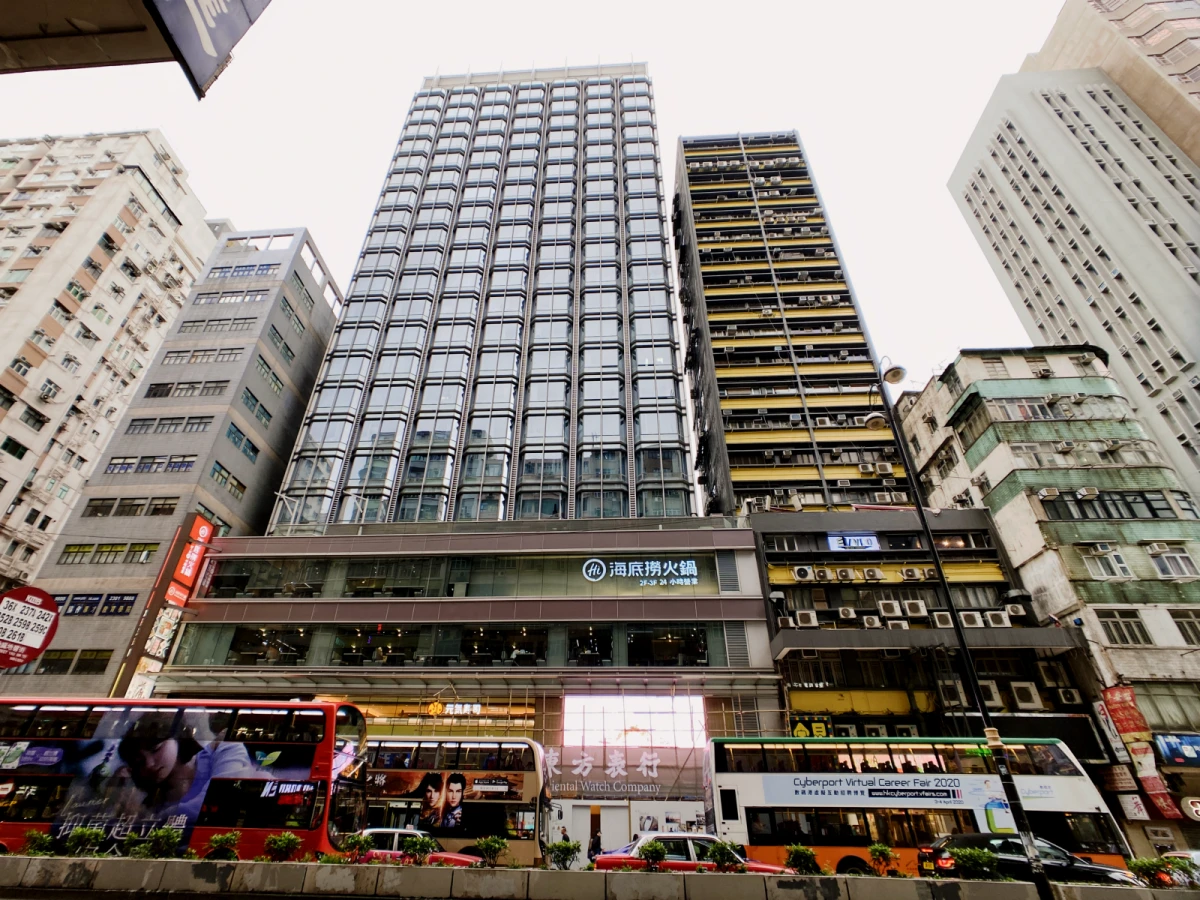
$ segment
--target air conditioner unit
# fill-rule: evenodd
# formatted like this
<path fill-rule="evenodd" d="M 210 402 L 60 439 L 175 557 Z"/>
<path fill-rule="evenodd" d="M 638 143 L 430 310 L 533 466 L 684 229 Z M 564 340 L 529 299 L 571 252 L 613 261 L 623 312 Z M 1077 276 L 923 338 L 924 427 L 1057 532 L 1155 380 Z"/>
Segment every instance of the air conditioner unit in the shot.
<path fill-rule="evenodd" d="M 1005 612 L 1011 617 L 1022 617 L 1027 615 L 1027 610 L 1022 604 L 1016 603 L 1005 605 Z"/>
<path fill-rule="evenodd" d="M 856 571 L 852 568 L 838 568 L 836 571 L 837 580 L 842 581 L 853 581 L 856 577 Z"/>
<path fill-rule="evenodd" d="M 1037 495 L 1040 500 L 1056 500 L 1060 495 L 1060 491 L 1056 488 L 1043 488 L 1038 491 Z"/>
<path fill-rule="evenodd" d="M 896 503 L 909 503 L 909 495 L 905 492 L 892 492 L 890 496 L 891 502 Z"/>
<path fill-rule="evenodd" d="M 910 626 L 907 620 L 900 619 L 888 620 L 887 627 L 890 630 L 909 630 Z"/>
<path fill-rule="evenodd" d="M 905 600 L 903 603 L 904 614 L 908 617 L 913 618 L 922 618 L 927 617 L 928 613 L 925 603 L 919 600 Z"/>
<path fill-rule="evenodd" d="M 857 618 L 857 613 L 855 608 L 851 607 L 841 607 L 839 610 L 839 618 L 843 620 L 852 620 Z"/>
<path fill-rule="evenodd" d="M 865 615 L 861 617 L 861 621 L 864 628 L 873 629 L 878 629 L 883 627 L 882 619 L 878 616 L 872 615 Z"/>
<path fill-rule="evenodd" d="M 1044 708 L 1037 686 L 1034 682 L 1014 682 L 1009 685 L 1017 709 L 1028 710 L 1040 710 Z"/>
<path fill-rule="evenodd" d="M 1053 404 L 1059 402 L 1061 396 L 1055 393 L 1051 393 L 1044 396 L 1043 401 L 1047 404 Z"/>
<path fill-rule="evenodd" d="M 1053 376 L 1053 372 L 1052 368 L 1040 367 L 1032 370 L 1033 377 L 1044 378 L 1048 378 Z"/>
<path fill-rule="evenodd" d="M 879 463 L 875 465 L 875 471 L 881 475 L 892 475 L 894 472 L 894 466 L 889 463 Z"/>
<path fill-rule="evenodd" d="M 1085 393 L 1074 393 L 1071 397 L 1071 401 L 1076 404 L 1082 403 L 1086 401 L 1089 395 Z"/>
<path fill-rule="evenodd" d="M 820 655 L 819 651 L 815 648 L 800 648 L 800 657 L 803 659 L 817 659 Z"/>
<path fill-rule="evenodd" d="M 932 620 L 935 628 L 953 628 L 952 612 L 942 611 L 935 611 L 932 615 Z"/>
<path fill-rule="evenodd" d="M 833 569 L 821 567 L 813 570 L 815 580 L 825 582 L 835 580 L 835 574 Z"/>
<path fill-rule="evenodd" d="M 876 503 L 885 504 L 890 503 L 890 492 L 874 492 L 874 499 Z"/>
<path fill-rule="evenodd" d="M 919 736 L 917 727 L 913 725 L 898 725 L 891 726 L 896 737 L 905 737 L 910 738 Z"/>
<path fill-rule="evenodd" d="M 904 567 L 900 569 L 900 573 L 903 580 L 920 580 L 922 576 L 922 570 L 915 567 Z"/>
<path fill-rule="evenodd" d="M 781 616 L 777 618 L 777 628 L 780 630 L 796 628 L 796 624 L 795 620 L 789 616 Z"/>
<path fill-rule="evenodd" d="M 1002 708 L 1003 704 L 997 682 L 993 680 L 980 680 L 979 683 L 980 692 L 985 706 L 989 708 Z"/>
<path fill-rule="evenodd" d="M 1057 694 L 1059 703 L 1066 705 L 1078 705 L 1083 703 L 1083 699 L 1080 691 L 1073 689 L 1058 689 Z"/>
<path fill-rule="evenodd" d="M 963 628 L 985 628 L 985 623 L 980 612 L 967 610 L 969 611 L 961 611 L 959 615 L 960 622 Z"/>
<path fill-rule="evenodd" d="M 794 612 L 795 623 L 797 628 L 814 628 L 819 627 L 819 621 L 815 610 L 803 610 Z"/>
<path fill-rule="evenodd" d="M 1057 442 L 1055 446 L 1058 452 L 1073 452 L 1076 446 L 1075 442 L 1070 440 Z"/>
<path fill-rule="evenodd" d="M 924 578 L 927 580 L 937 580 L 938 576 L 937 569 L 933 567 L 929 567 L 922 570 Z"/>
<path fill-rule="evenodd" d="M 990 610 L 985 613 L 986 620 L 989 627 L 996 628 L 1009 628 L 1013 626 L 1006 611 L 998 610 Z"/>
<path fill-rule="evenodd" d="M 858 469 L 861 474 L 872 474 L 876 472 L 876 467 L 872 464 L 859 464 Z"/>
<path fill-rule="evenodd" d="M 884 579 L 884 573 L 881 568 L 873 567 L 864 568 L 864 578 L 869 581 L 879 581 Z"/>
<path fill-rule="evenodd" d="M 965 707 L 967 703 L 965 692 L 960 681 L 948 679 L 941 679 L 938 683 L 939 695 L 943 704 L 948 707 Z"/>
<path fill-rule="evenodd" d="M 902 607 L 898 601 L 883 600 L 878 603 L 878 608 L 881 615 L 887 617 L 899 617 L 903 615 Z"/>
<path fill-rule="evenodd" d="M 1159 556 L 1169 552 L 1172 547 L 1168 544 L 1160 542 L 1154 542 L 1146 545 L 1146 552 L 1152 556 Z"/>
<path fill-rule="evenodd" d="M 807 582 L 815 580 L 815 574 L 813 568 L 809 566 L 798 566 L 792 568 L 792 574 L 796 581 L 801 582 Z"/>
<path fill-rule="evenodd" d="M 1080 500 L 1094 500 L 1098 498 L 1100 493 L 1099 489 L 1095 487 L 1084 487 L 1076 490 L 1076 497 Z"/>
<path fill-rule="evenodd" d="M 852 483 L 850 479 L 839 479 L 836 483 L 838 487 L 851 487 Z"/>
<path fill-rule="evenodd" d="M 901 659 L 905 653 L 902 650 L 893 648 L 891 649 L 882 649 L 881 654 L 882 658 L 887 659 Z"/>

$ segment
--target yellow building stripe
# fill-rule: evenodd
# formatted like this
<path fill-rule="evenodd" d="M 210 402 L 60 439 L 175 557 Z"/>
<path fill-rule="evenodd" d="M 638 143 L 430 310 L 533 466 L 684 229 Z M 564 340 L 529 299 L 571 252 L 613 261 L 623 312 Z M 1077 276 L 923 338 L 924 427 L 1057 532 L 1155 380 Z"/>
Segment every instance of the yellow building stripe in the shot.
<path fill-rule="evenodd" d="M 734 170 L 746 180 L 717 182 L 690 183 L 689 193 L 693 197 L 702 192 L 709 192 L 727 190 L 748 190 L 750 185 L 750 179 L 743 174 L 747 171 L 743 168 Z M 768 179 L 767 184 L 757 185 L 759 191 L 777 190 L 790 187 L 803 187 L 812 185 L 811 179 L 804 178 L 783 180 L 778 183 L 769 182 L 770 174 L 762 170 L 751 170 L 752 177 L 756 178 L 761 177 Z"/>
<path fill-rule="evenodd" d="M 899 715 L 909 714 L 914 712 L 909 700 L 909 692 L 901 690 L 870 690 L 806 689 L 789 692 L 789 710 L 796 712 L 828 714 Z M 934 713 L 940 707 L 933 692 L 915 690 L 910 692 L 918 712 Z"/>
<path fill-rule="evenodd" d="M 913 586 L 928 585 L 932 582 L 920 580 L 905 580 L 900 573 L 901 568 L 917 567 L 922 569 L 932 567 L 930 562 L 892 563 L 872 563 L 871 567 L 882 569 L 883 581 L 867 581 L 863 576 L 864 564 L 843 557 L 804 564 L 832 569 L 841 568 L 853 568 L 857 577 L 852 581 L 802 582 L 818 587 L 845 584 L 907 584 Z M 952 562 L 942 563 L 948 582 L 955 583 L 981 583 L 1004 582 L 1006 578 L 999 563 L 988 561 Z M 793 585 L 799 583 L 794 576 L 792 566 L 768 565 L 768 577 L 771 585 Z"/>
<path fill-rule="evenodd" d="M 778 310 L 772 307 L 762 310 L 758 309 L 723 311 L 718 306 L 707 312 L 708 322 L 740 322 L 746 320 L 760 320 L 771 321 L 779 318 Z M 847 314 L 856 315 L 854 307 L 848 303 L 829 307 L 815 307 L 786 310 L 786 319 L 827 318 L 833 316 L 844 319 Z"/>
<path fill-rule="evenodd" d="M 701 263 L 701 272 L 706 273 L 755 271 L 784 270 L 792 270 L 816 268 L 841 268 L 841 261 L 836 257 L 818 257 L 799 260 L 775 260 L 771 265 L 766 261 L 723 263 Z"/>
<path fill-rule="evenodd" d="M 865 338 L 861 333 L 851 332 L 844 332 L 839 334 L 807 335 L 792 335 L 793 344 L 802 347 L 807 344 L 846 345 L 865 344 Z M 738 338 L 713 338 L 712 345 L 713 349 L 731 348 L 735 349 L 786 345 L 786 340 L 781 333 L 773 336 Z"/>
<path fill-rule="evenodd" d="M 721 409 L 739 410 L 765 408 L 770 409 L 801 409 L 804 405 L 798 395 L 777 394 L 764 396 L 725 398 L 720 401 Z M 852 407 L 863 407 L 868 405 L 868 393 L 818 394 L 814 393 L 807 397 L 808 407 L 813 410 Z M 875 408 L 881 407 L 879 395 L 875 393 L 871 397 L 870 405 Z"/>
<path fill-rule="evenodd" d="M 716 157 L 725 157 L 730 159 L 741 160 L 741 148 L 726 147 L 715 149 L 685 149 L 684 154 L 685 159 Z M 752 158 L 761 155 L 769 155 L 773 157 L 780 155 L 800 155 L 800 149 L 797 145 L 781 144 L 767 147 L 759 146 L 752 147 L 747 145 L 744 149 L 747 156 Z"/>
<path fill-rule="evenodd" d="M 732 482 L 762 482 L 768 484 L 776 482 L 813 481 L 819 480 L 820 475 L 816 466 L 781 466 L 745 467 L 732 467 L 731 472 Z M 824 470 L 826 480 L 857 479 L 874 479 L 882 476 L 860 472 L 857 465 L 825 465 Z M 892 474 L 886 477 L 904 478 L 903 466 L 895 465 Z"/>
<path fill-rule="evenodd" d="M 726 378 L 761 378 L 773 376 L 794 376 L 793 366 L 782 365 L 768 365 L 715 368 L 715 374 L 718 380 Z M 874 368 L 871 363 L 847 362 L 834 364 L 800 364 L 798 368 L 801 375 L 874 374 Z"/>
<path fill-rule="evenodd" d="M 846 291 L 847 287 L 845 281 L 836 281 L 826 282 L 810 281 L 810 282 L 791 284 L 778 284 L 780 294 L 817 294 Z M 732 296 L 762 293 L 774 293 L 773 285 L 764 283 L 760 285 L 717 287 L 704 287 L 705 296 Z"/>
<path fill-rule="evenodd" d="M 756 445 L 765 449 L 765 445 L 784 447 L 794 444 L 809 442 L 808 432 L 806 428 L 791 429 L 741 430 L 724 432 L 726 445 Z M 895 439 L 890 429 L 872 430 L 865 428 L 814 428 L 816 442 L 821 443 L 843 443 L 849 441 L 868 441 L 891 442 Z"/>

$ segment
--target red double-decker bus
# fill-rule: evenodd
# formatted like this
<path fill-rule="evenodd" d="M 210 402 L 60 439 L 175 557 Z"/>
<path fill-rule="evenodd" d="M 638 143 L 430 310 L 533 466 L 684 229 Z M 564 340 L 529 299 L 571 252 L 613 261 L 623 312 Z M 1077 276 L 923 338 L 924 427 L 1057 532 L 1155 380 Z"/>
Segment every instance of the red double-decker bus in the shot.
<path fill-rule="evenodd" d="M 80 825 L 104 830 L 103 852 L 119 846 L 130 833 L 143 836 L 155 827 L 170 826 L 181 830 L 180 852 L 190 847 L 203 857 L 211 836 L 235 829 L 243 833 L 238 855 L 246 859 L 262 853 L 267 835 L 290 830 L 303 840 L 302 854 L 337 851 L 343 835 L 360 831 L 365 823 L 365 720 L 356 707 L 330 702 L 247 702 L 220 700 L 7 699 L 0 699 L 0 851 L 19 852 L 28 830 L 48 831 L 61 841 Z"/>

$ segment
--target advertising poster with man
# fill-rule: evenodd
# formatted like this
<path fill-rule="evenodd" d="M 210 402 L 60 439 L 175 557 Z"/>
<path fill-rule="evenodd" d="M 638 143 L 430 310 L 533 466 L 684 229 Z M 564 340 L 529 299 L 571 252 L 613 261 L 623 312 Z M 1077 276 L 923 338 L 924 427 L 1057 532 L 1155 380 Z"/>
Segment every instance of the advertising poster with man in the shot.
<path fill-rule="evenodd" d="M 443 771 L 392 771 L 372 773 L 369 787 L 372 792 L 388 797 L 420 800 L 420 805 L 415 827 L 439 837 L 474 837 L 505 832 L 506 807 L 493 802 L 519 803 L 523 800 L 524 776 L 520 773 L 482 773 Z"/>

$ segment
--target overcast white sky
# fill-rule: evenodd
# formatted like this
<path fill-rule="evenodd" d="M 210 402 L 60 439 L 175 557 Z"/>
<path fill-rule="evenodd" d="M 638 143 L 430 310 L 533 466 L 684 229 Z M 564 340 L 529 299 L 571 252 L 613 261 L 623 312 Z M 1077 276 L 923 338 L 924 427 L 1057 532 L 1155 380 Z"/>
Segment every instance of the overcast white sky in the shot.
<path fill-rule="evenodd" d="M 231 218 L 240 229 L 307 225 L 345 290 L 411 96 L 425 74 L 636 60 L 650 64 L 669 203 L 677 136 L 798 128 L 879 352 L 906 366 L 915 385 L 953 358 L 956 348 L 1026 344 L 1027 338 L 944 185 L 1000 74 L 1017 71 L 1025 53 L 1039 49 L 1058 12 L 1059 0 L 915 0 L 791 0 L 785 3 L 638 2 L 401 2 L 394 0 L 275 0 L 240 45 L 206 99 L 197 103 L 176 64 L 0 76 L 3 137 L 158 127 L 166 134 L 210 216 Z"/>

